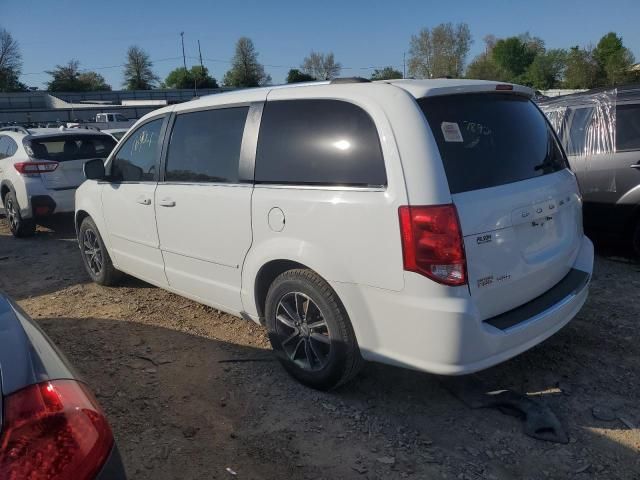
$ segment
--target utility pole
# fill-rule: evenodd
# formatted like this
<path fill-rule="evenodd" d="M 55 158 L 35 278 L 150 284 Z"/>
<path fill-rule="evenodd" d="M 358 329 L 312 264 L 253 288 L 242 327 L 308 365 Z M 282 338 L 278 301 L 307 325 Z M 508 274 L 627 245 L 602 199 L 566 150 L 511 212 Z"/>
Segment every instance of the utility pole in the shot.
<path fill-rule="evenodd" d="M 180 32 L 182 47 L 183 61 L 183 65 L 186 72 L 186 59 L 184 45 L 184 31 Z"/>
<path fill-rule="evenodd" d="M 406 52 L 403 52 L 403 79 L 406 78 Z"/>
<path fill-rule="evenodd" d="M 202 57 L 200 44 L 200 40 L 198 38 L 198 46 L 199 56 L 201 67 L 201 71 L 204 72 L 204 67 Z"/>

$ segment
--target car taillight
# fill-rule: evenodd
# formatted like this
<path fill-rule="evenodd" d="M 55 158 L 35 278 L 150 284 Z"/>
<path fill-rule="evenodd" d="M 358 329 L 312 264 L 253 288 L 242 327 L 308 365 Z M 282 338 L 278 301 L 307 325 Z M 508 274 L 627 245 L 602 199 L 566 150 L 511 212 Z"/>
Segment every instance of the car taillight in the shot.
<path fill-rule="evenodd" d="M 14 164 L 14 167 L 19 173 L 27 175 L 33 175 L 35 174 L 51 172 L 57 169 L 59 162 L 18 162 Z"/>
<path fill-rule="evenodd" d="M 34 480 L 91 480 L 104 464 L 110 453 L 114 442 L 112 433 L 105 417 L 92 394 L 80 383 L 70 380 L 57 380 L 29 386 L 6 397 L 4 403 L 4 418 L 3 431 L 0 437 L 0 478 L 7 480 L 29 479 Z"/>
<path fill-rule="evenodd" d="M 399 211 L 400 225 L 402 241 L 404 269 L 408 271 L 416 272 L 443 284 L 452 286 L 463 285 L 467 283 L 466 266 L 466 261 L 461 230 L 457 213 L 454 204 L 431 206 L 400 206 Z"/>

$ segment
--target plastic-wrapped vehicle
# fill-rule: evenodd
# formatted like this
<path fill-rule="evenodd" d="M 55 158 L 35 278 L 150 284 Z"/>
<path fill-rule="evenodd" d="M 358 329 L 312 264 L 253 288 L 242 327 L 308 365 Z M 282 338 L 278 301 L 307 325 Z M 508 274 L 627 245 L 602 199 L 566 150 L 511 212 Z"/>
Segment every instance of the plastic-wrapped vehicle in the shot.
<path fill-rule="evenodd" d="M 577 176 L 583 199 L 584 224 L 587 229 L 620 237 L 631 241 L 636 254 L 640 256 L 640 85 L 607 90 L 595 90 L 556 98 L 540 103 L 541 108 L 547 115 L 559 135 L 573 170 Z"/>

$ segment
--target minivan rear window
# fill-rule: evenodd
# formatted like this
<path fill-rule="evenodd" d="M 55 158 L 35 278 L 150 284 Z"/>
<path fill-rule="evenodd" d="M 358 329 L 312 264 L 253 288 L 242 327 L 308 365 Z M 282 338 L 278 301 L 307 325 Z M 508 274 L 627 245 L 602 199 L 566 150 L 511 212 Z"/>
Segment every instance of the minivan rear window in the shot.
<path fill-rule="evenodd" d="M 545 117 L 529 99 L 511 94 L 488 94 L 484 93 L 428 97 L 418 101 L 435 137 L 443 162 L 451 193 L 458 193 L 503 185 L 556 172 L 567 167 L 566 160 L 552 130 Z"/>
<path fill-rule="evenodd" d="M 105 135 L 80 135 L 74 136 L 68 135 L 60 136 L 31 139 L 28 144 L 33 153 L 33 157 L 39 160 L 50 160 L 60 162 L 83 159 L 106 158 L 111 152 L 117 143 L 112 137 Z"/>

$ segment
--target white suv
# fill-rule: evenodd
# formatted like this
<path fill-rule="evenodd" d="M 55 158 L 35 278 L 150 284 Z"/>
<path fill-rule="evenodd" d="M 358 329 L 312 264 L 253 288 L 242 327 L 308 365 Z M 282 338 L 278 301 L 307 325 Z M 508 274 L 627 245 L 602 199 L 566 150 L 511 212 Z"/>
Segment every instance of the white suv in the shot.
<path fill-rule="evenodd" d="M 22 127 L 5 127 L 0 130 L 0 199 L 5 211 L 12 234 L 18 237 L 34 235 L 37 220 L 57 213 L 74 212 L 74 198 L 75 190 L 85 179 L 83 173 L 83 163 L 90 159 L 106 159 L 116 143 L 112 136 L 95 131 L 72 129 L 26 129 Z"/>
<path fill-rule="evenodd" d="M 154 111 L 136 123 L 105 162 L 88 162 L 84 170 L 89 179 L 76 192 L 76 221 L 80 248 L 89 275 L 99 284 L 112 284 L 121 271 L 204 304 L 266 325 L 273 348 L 287 370 L 305 384 L 322 389 L 335 387 L 355 375 L 364 358 L 450 376 L 481 370 L 519 354 L 549 337 L 575 316 L 585 302 L 593 264 L 593 244 L 583 235 L 580 198 L 575 177 L 551 127 L 532 101 L 530 88 L 484 81 L 450 80 L 368 82 L 345 79 L 331 82 L 247 90 L 215 95 Z"/>

